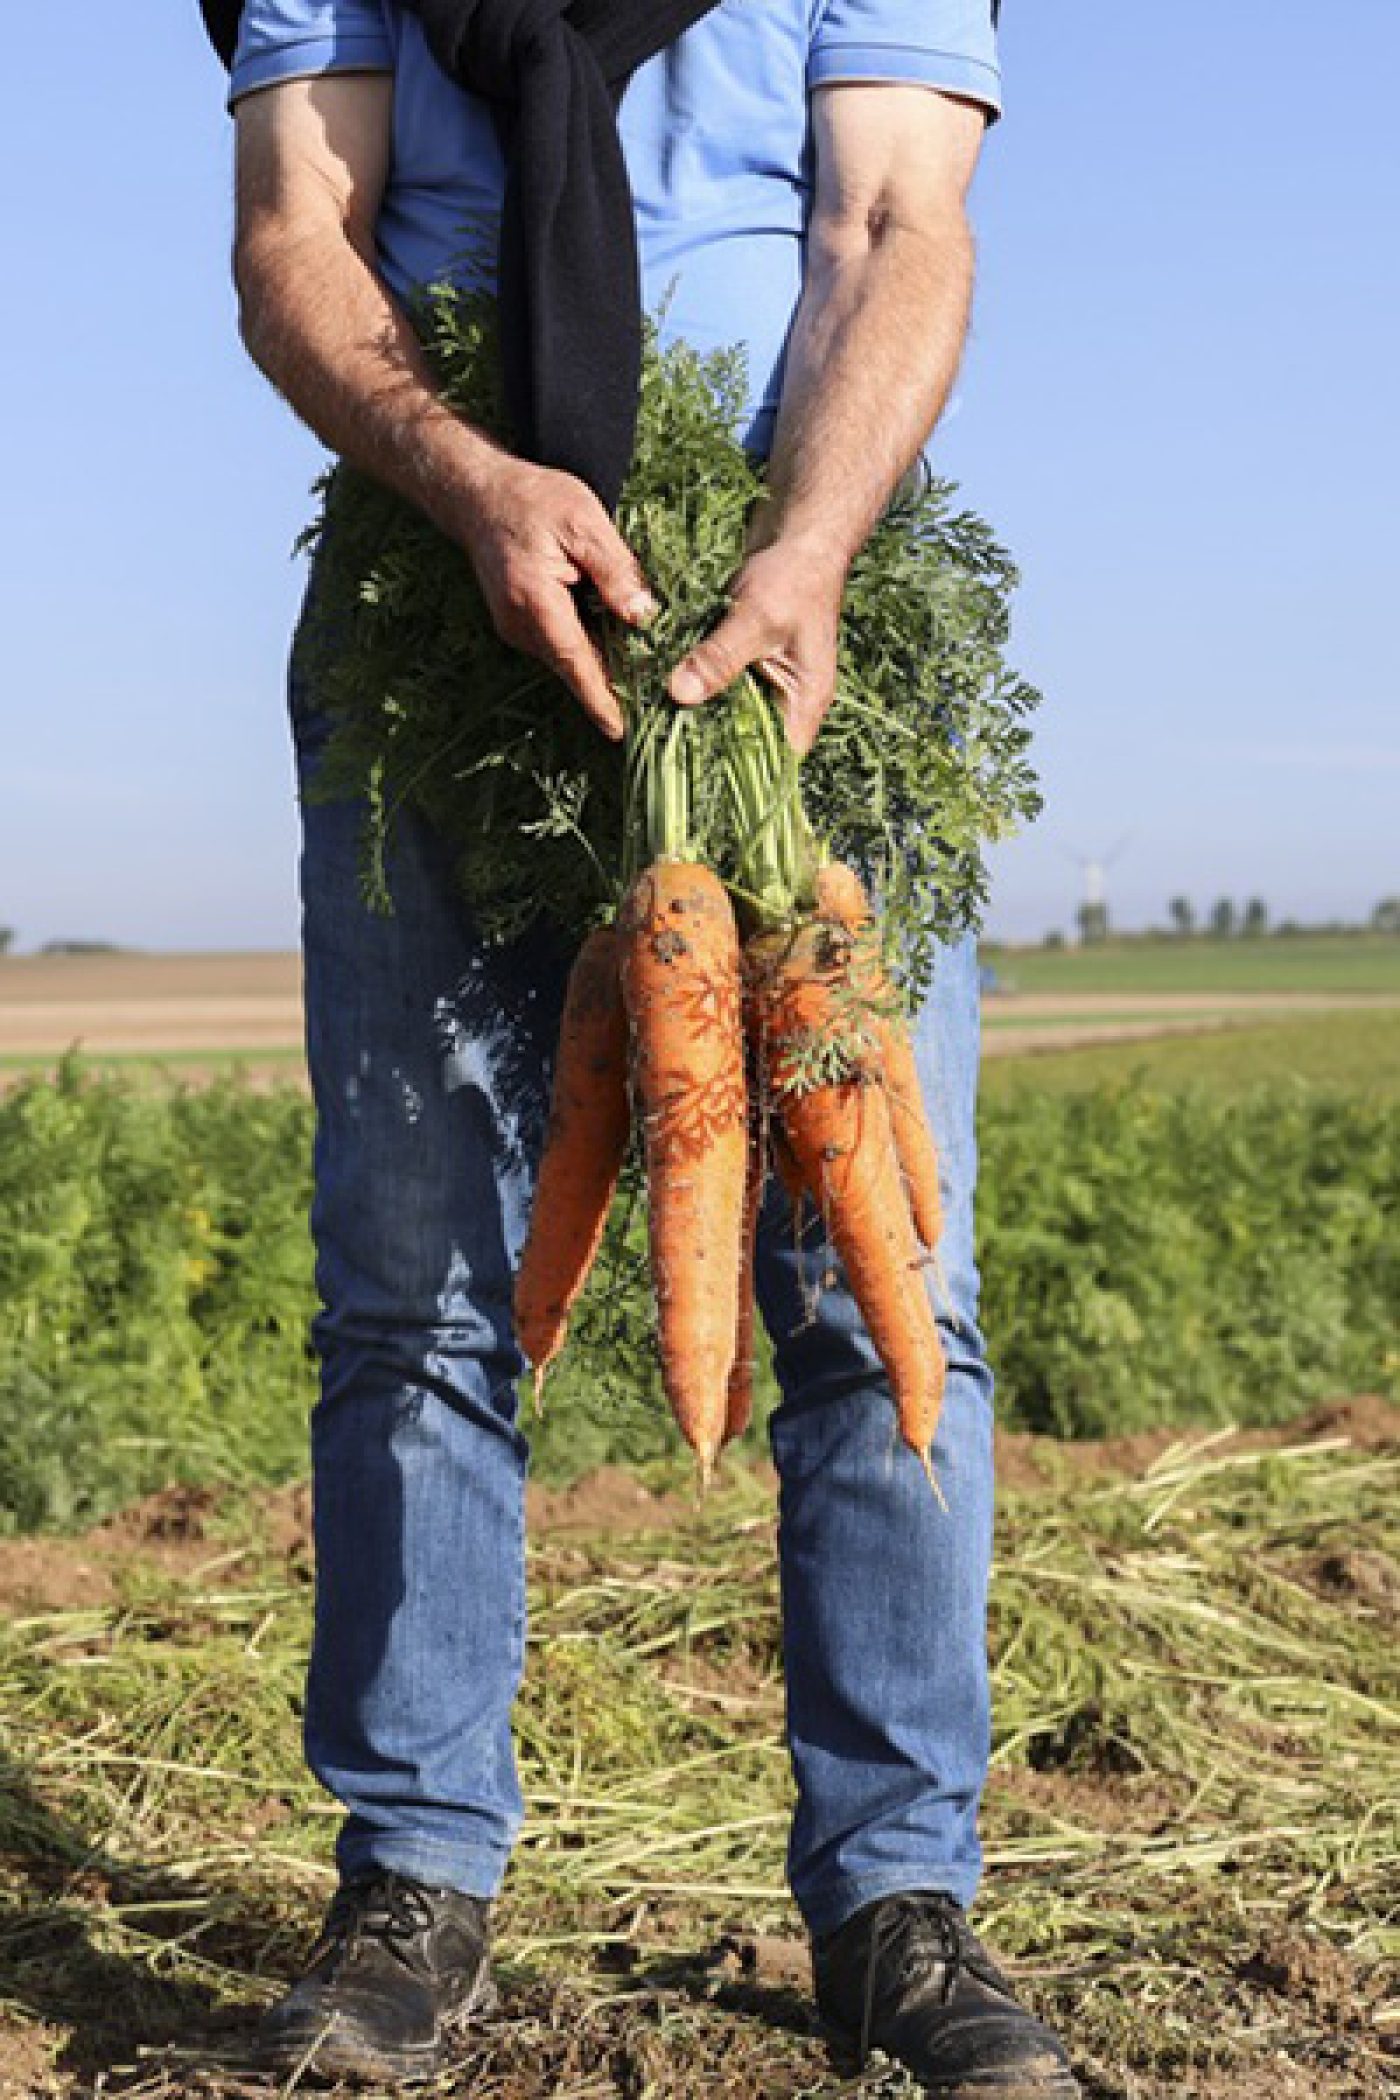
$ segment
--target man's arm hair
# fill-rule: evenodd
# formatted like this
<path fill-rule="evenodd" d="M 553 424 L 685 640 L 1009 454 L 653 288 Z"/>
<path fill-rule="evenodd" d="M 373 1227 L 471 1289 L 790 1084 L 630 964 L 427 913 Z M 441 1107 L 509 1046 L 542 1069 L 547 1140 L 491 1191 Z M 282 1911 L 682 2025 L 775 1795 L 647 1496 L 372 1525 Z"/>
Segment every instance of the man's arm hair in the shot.
<path fill-rule="evenodd" d="M 942 412 L 960 364 L 970 310 L 975 255 L 965 204 L 986 124 L 981 106 L 916 85 L 832 83 L 815 94 L 816 185 L 803 290 L 790 337 L 765 501 L 752 523 L 749 558 L 733 588 L 730 614 L 673 674 L 672 694 L 689 705 L 714 696 L 751 664 L 757 664 L 782 699 L 790 734 L 800 750 L 809 747 L 834 694 L 837 625 L 846 571 Z"/>
<path fill-rule="evenodd" d="M 622 719 L 599 658 L 580 622 L 571 588 L 586 577 L 623 618 L 644 617 L 648 602 L 644 578 L 597 497 L 576 479 L 517 459 L 442 403 L 414 328 L 376 269 L 375 228 L 390 164 L 392 76 L 341 74 L 283 83 L 246 97 L 237 104 L 237 197 L 234 263 L 243 337 L 254 360 L 325 445 L 420 507 L 471 559 L 501 636 L 554 668 L 606 732 L 620 735 Z"/>

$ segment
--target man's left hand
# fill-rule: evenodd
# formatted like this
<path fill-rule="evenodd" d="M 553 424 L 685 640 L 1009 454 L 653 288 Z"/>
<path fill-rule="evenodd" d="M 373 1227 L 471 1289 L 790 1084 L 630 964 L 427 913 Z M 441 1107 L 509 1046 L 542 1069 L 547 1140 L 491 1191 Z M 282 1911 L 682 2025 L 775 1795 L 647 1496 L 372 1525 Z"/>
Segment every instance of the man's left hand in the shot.
<path fill-rule="evenodd" d="M 790 742 L 801 757 L 807 755 L 835 696 L 838 626 L 847 565 L 830 553 L 779 539 L 748 556 L 731 590 L 729 610 L 717 628 L 685 658 L 672 674 L 668 692 L 680 706 L 700 705 L 720 694 L 752 666 L 775 692 Z"/>

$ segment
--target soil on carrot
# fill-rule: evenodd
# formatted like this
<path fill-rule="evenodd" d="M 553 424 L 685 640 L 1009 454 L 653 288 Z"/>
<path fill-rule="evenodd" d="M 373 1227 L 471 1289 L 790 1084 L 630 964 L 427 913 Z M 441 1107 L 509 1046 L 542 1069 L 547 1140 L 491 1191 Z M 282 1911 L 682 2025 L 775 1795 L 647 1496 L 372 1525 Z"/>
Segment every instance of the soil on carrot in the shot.
<path fill-rule="evenodd" d="M 1398 1566 L 1393 1513 L 1400 1480 L 1400 1409 L 1355 1400 L 1263 1437 L 1159 1437 L 1067 1452 L 1011 1441 L 991 1616 L 998 1730 L 984 1820 L 989 1872 L 977 1920 L 1033 2002 L 1066 2032 L 1092 2100 L 1377 2100 L 1400 2089 Z M 300 1692 L 310 1607 L 309 1497 L 304 1486 L 249 1498 L 171 1489 L 79 1539 L 8 1541 L 0 1555 L 0 1878 L 0 2099 L 195 2100 L 273 2094 L 245 2063 L 249 2021 L 294 1970 L 329 1891 L 333 1813 L 300 1764 Z M 685 2100 L 913 2093 L 886 2064 L 852 2086 L 813 2026 L 804 1945 L 782 1883 L 790 1785 L 784 1752 L 771 1473 L 735 1465 L 703 1507 L 614 1470 L 532 1497 L 532 1645 L 517 1729 L 529 1817 L 500 1918 L 503 2013 L 467 2037 L 435 2091 L 487 2100 Z"/>

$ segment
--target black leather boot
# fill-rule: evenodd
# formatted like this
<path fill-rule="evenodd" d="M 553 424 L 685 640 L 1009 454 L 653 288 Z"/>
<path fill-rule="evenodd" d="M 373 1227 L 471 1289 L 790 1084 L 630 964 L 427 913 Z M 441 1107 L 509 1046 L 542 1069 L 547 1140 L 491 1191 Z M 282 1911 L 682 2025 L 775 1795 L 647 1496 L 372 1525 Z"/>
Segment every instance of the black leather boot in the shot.
<path fill-rule="evenodd" d="M 496 1997 L 490 1974 L 489 1904 L 454 1891 L 428 1888 L 387 1870 L 341 1886 L 299 1980 L 261 2022 L 253 2045 L 259 2064 L 288 2070 L 300 2065 L 322 2076 L 404 2085 L 433 2076 L 442 2067 L 445 2034 L 473 2014 L 492 2010 Z"/>
<path fill-rule="evenodd" d="M 906 2067 L 929 2092 L 954 2100 L 1065 2100 L 1081 2092 L 1062 2047 L 1052 2032 L 1017 2003 L 1008 1982 L 967 1924 L 962 1908 L 946 1894 L 920 1892 L 890 1896 L 866 1906 L 835 1933 L 813 1942 L 814 1978 L 819 2009 L 834 2039 L 857 2050 L 861 2062 L 876 2048 Z"/>

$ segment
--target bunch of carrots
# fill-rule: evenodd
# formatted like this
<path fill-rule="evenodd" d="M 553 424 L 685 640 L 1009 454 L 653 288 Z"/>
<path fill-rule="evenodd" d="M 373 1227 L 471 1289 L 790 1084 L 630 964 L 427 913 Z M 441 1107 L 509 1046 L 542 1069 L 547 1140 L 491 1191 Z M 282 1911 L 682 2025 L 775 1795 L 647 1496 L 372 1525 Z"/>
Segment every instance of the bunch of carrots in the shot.
<path fill-rule="evenodd" d="M 798 1229 L 808 1203 L 820 1214 L 891 1384 L 900 1432 L 938 1489 L 930 1458 L 947 1372 L 927 1282 L 941 1230 L 938 1164 L 896 995 L 884 968 L 877 926 L 858 875 L 822 852 L 805 821 L 794 758 L 772 704 L 749 678 L 724 699 L 724 771 L 738 847 L 736 872 L 727 884 L 694 846 L 687 743 L 691 719 L 660 702 L 634 713 L 628 731 L 630 834 L 634 861 L 614 921 L 588 935 L 573 967 L 561 1030 L 548 1132 L 515 1297 L 517 1332 L 540 1391 L 597 1254 L 634 1128 L 641 1138 L 663 1387 L 706 1483 L 722 1448 L 751 1418 L 755 1328 L 753 1256 L 759 1206 L 770 1171 L 782 1177 Z"/>
<path fill-rule="evenodd" d="M 636 446 L 617 521 L 660 601 L 656 621 L 635 632 L 601 616 L 600 633 L 628 725 L 625 766 L 547 671 L 503 642 L 457 544 L 373 478 L 336 468 L 305 544 L 316 549 L 316 586 L 300 649 L 332 725 L 311 792 L 360 811 L 365 904 L 392 911 L 396 825 L 408 811 L 437 831 L 473 920 L 487 938 L 509 943 L 543 921 L 581 942 L 560 1047 L 552 1122 L 517 1290 L 518 1332 L 539 1384 L 555 1359 L 600 1241 L 621 1166 L 636 1143 L 649 1192 L 651 1262 L 665 1388 L 705 1476 L 750 1413 L 754 1330 L 752 1254 L 759 1195 L 772 1172 L 788 1187 L 798 1236 L 814 1211 L 826 1228 L 889 1375 L 904 1436 L 928 1467 L 945 1372 L 928 1286 L 937 1276 L 937 1167 L 884 954 L 921 990 L 939 940 L 975 924 L 985 892 L 984 841 L 1005 835 L 1037 807 L 1025 719 L 1036 697 L 1005 663 L 1011 561 L 944 484 L 912 497 L 872 532 L 847 575 L 839 633 L 840 691 L 817 746 L 799 768 L 770 699 L 749 677 L 704 709 L 677 711 L 664 696 L 665 673 L 709 628 L 743 558 L 765 478 L 740 441 L 752 392 L 741 352 L 704 353 L 653 333 L 647 345 Z M 493 299 L 441 286 L 426 296 L 416 317 L 445 402 L 508 444 Z M 842 860 L 869 873 L 879 892 L 881 927 Z"/>

